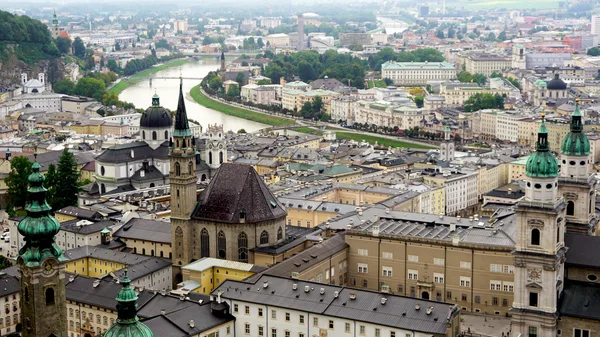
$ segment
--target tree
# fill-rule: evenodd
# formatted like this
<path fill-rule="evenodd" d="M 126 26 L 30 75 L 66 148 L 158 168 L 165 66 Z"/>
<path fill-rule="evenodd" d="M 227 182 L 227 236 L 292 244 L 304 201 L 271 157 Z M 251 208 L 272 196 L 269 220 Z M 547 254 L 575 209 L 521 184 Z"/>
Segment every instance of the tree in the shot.
<path fill-rule="evenodd" d="M 312 110 L 318 114 L 320 114 L 323 108 L 323 101 L 321 96 L 315 96 L 312 103 Z"/>
<path fill-rule="evenodd" d="M 473 82 L 473 75 L 470 73 L 466 71 L 461 71 L 458 75 L 457 77 L 458 81 L 462 82 L 464 83 Z"/>
<path fill-rule="evenodd" d="M 32 171 L 31 167 L 33 163 L 26 157 L 19 156 L 12 158 L 10 163 L 11 167 L 11 170 L 5 179 L 5 183 L 7 186 L 7 193 L 12 205 L 17 208 L 23 208 L 25 205 L 27 200 L 28 178 Z"/>
<path fill-rule="evenodd" d="M 593 47 L 587 50 L 587 55 L 594 56 L 599 56 L 600 54 L 600 48 L 596 47 Z"/>
<path fill-rule="evenodd" d="M 506 31 L 501 31 L 503 32 L 500 32 L 497 38 L 500 42 L 505 41 L 507 40 L 507 36 Z"/>
<path fill-rule="evenodd" d="M 244 85 L 245 81 L 245 77 L 244 73 L 240 72 L 238 72 L 236 76 L 236 80 L 234 80 L 238 83 L 240 88 Z"/>
<path fill-rule="evenodd" d="M 78 195 L 80 188 L 78 183 L 79 175 L 77 164 L 74 155 L 65 148 L 59 158 L 57 173 L 56 175 L 57 179 L 55 184 L 56 188 L 56 191 L 61 191 L 55 197 L 54 209 L 57 210 L 69 206 L 77 206 Z"/>
<path fill-rule="evenodd" d="M 243 129 L 240 129 L 236 132 L 239 134 L 246 134 L 247 132 L 246 130 L 242 128 Z"/>
<path fill-rule="evenodd" d="M 75 94 L 82 96 L 91 97 L 95 99 L 100 102 L 102 99 L 106 89 L 105 83 L 101 80 L 89 77 L 85 77 L 80 79 L 75 87 Z"/>
<path fill-rule="evenodd" d="M 118 73 L 122 70 L 116 62 L 117 61 L 110 59 L 112 60 L 108 60 L 107 65 L 108 69 L 113 72 Z"/>
<path fill-rule="evenodd" d="M 10 260 L 6 257 L 4 255 L 0 255 L 0 270 L 2 270 L 11 266 L 12 266 L 12 264 Z"/>
<path fill-rule="evenodd" d="M 85 55 L 85 47 L 83 42 L 80 37 L 76 37 L 74 41 L 73 42 L 74 55 L 79 58 L 83 58 Z"/>
<path fill-rule="evenodd" d="M 69 38 L 63 37 L 58 37 L 55 41 L 56 46 L 59 51 L 63 54 L 67 54 L 70 53 L 71 49 L 71 41 Z"/>
<path fill-rule="evenodd" d="M 161 48 L 169 50 L 173 49 L 166 39 L 161 39 L 155 44 L 155 48 Z"/>
<path fill-rule="evenodd" d="M 121 47 L 119 43 L 117 41 L 114 46 L 115 51 L 120 51 L 121 49 Z"/>
<path fill-rule="evenodd" d="M 448 30 L 447 35 L 448 38 L 455 38 L 456 36 L 456 31 L 452 25 Z"/>
<path fill-rule="evenodd" d="M 70 79 L 66 78 L 62 78 L 53 86 L 54 92 L 67 95 L 73 95 L 75 92 L 75 85 Z"/>
<path fill-rule="evenodd" d="M 217 91 L 221 89 L 222 87 L 222 82 L 220 78 L 216 76 L 210 80 L 208 84 L 209 88 L 210 88 L 215 91 Z"/>
<path fill-rule="evenodd" d="M 388 78 L 385 78 L 383 79 L 387 87 L 388 86 L 392 86 L 394 83 L 392 79 Z"/>
<path fill-rule="evenodd" d="M 307 118 L 312 118 L 313 112 L 313 110 L 311 102 L 307 101 L 305 101 L 300 111 L 301 116 Z"/>
<path fill-rule="evenodd" d="M 414 99 L 414 101 L 416 105 L 418 108 L 422 108 L 424 105 L 424 97 L 422 96 L 415 96 Z"/>
<path fill-rule="evenodd" d="M 238 86 L 234 85 L 230 85 L 228 90 L 226 94 L 226 95 L 231 97 L 234 98 L 239 96 L 240 94 L 240 90 Z"/>
<path fill-rule="evenodd" d="M 259 49 L 262 49 L 265 45 L 262 38 L 258 38 L 257 41 L 257 45 Z"/>
<path fill-rule="evenodd" d="M 487 77 L 483 74 L 477 73 L 473 75 L 473 81 L 479 84 L 480 85 L 484 85 L 487 81 Z"/>
<path fill-rule="evenodd" d="M 436 37 L 442 39 L 444 39 L 445 38 L 444 33 L 442 29 L 438 29 L 436 32 Z"/>
<path fill-rule="evenodd" d="M 303 60 L 298 63 L 298 73 L 301 80 L 306 82 L 311 81 L 317 78 L 317 77 L 312 66 L 307 62 Z"/>

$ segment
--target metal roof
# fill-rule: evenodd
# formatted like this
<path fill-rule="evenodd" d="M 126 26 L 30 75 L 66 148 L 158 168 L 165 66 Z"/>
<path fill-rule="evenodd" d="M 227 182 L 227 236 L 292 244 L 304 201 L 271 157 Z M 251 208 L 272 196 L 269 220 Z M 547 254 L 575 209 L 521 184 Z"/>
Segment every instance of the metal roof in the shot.
<path fill-rule="evenodd" d="M 196 271 L 203 271 L 213 267 L 222 268 L 226 268 L 235 270 L 246 271 L 250 271 L 254 266 L 253 264 L 220 259 L 214 258 L 206 257 L 191 263 L 187 265 L 181 267 L 181 269 Z"/>

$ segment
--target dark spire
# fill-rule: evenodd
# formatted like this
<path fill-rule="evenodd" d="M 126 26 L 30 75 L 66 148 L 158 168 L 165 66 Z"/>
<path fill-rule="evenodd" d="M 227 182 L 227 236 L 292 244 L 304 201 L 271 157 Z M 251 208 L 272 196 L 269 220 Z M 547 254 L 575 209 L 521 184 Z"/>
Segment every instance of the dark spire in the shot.
<path fill-rule="evenodd" d="M 548 138 L 548 129 L 546 128 L 545 121 L 545 114 L 542 114 L 542 121 L 540 126 L 538 130 L 538 139 L 536 145 L 536 151 L 539 152 L 547 152 L 551 149 L 549 149 Z"/>
<path fill-rule="evenodd" d="M 182 86 L 182 78 L 180 75 L 180 87 L 178 104 L 176 113 L 175 118 L 175 122 L 174 137 L 182 137 L 191 136 L 191 132 L 189 126 L 185 105 Z"/>
<path fill-rule="evenodd" d="M 222 51 L 221 56 L 221 61 L 224 61 L 225 60 L 224 51 Z"/>

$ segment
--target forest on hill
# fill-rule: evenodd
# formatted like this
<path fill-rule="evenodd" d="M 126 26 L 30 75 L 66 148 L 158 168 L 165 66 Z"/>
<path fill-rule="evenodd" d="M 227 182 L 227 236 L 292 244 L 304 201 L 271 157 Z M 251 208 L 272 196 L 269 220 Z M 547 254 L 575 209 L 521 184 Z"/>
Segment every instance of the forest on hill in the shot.
<path fill-rule="evenodd" d="M 25 16 L 17 16 L 5 11 L 0 11 L 0 60 L 6 60 L 13 54 L 26 63 L 31 64 L 43 59 L 53 59 L 59 57 L 60 53 L 56 47 L 47 26 L 38 20 Z"/>

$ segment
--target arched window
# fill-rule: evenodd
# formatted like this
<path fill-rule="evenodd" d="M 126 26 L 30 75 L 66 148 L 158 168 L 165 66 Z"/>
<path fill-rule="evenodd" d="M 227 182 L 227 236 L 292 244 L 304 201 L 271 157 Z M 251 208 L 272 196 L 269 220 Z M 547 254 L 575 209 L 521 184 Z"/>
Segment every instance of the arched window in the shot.
<path fill-rule="evenodd" d="M 52 288 L 48 288 L 45 293 L 46 299 L 46 305 L 54 305 L 55 303 L 54 293 L 54 289 Z"/>
<path fill-rule="evenodd" d="M 181 174 L 181 168 L 179 163 L 177 161 L 175 164 L 175 172 L 176 176 L 180 176 Z"/>
<path fill-rule="evenodd" d="M 190 161 L 188 164 L 188 174 L 191 175 L 193 174 L 193 163 Z"/>
<path fill-rule="evenodd" d="M 568 201 L 567 204 L 566 215 L 571 216 L 575 215 L 574 214 L 575 209 L 574 208 L 574 201 Z"/>
<path fill-rule="evenodd" d="M 219 154 L 219 163 L 222 164 L 224 160 L 223 151 L 220 151 Z"/>
<path fill-rule="evenodd" d="M 25 287 L 25 301 L 28 302 L 29 300 L 29 294 L 28 287 Z M 71 314 L 72 316 L 72 311 Z"/>
<path fill-rule="evenodd" d="M 206 174 L 202 174 L 201 179 L 201 181 L 206 181 L 207 177 L 206 178 Z"/>
<path fill-rule="evenodd" d="M 248 260 L 248 239 L 246 233 L 243 232 L 239 234 L 238 239 L 238 260 L 241 262 L 247 262 Z"/>
<path fill-rule="evenodd" d="M 260 244 L 268 244 L 269 242 L 269 235 L 267 231 L 263 231 L 260 236 Z"/>
<path fill-rule="evenodd" d="M 540 244 L 540 233 L 539 229 L 535 228 L 531 230 L 531 245 L 535 245 L 539 246 Z"/>
<path fill-rule="evenodd" d="M 217 248 L 218 254 L 218 258 L 225 259 L 226 259 L 226 238 L 225 234 L 222 230 L 218 232 Z"/>
<path fill-rule="evenodd" d="M 278 241 L 282 239 L 283 237 L 283 232 L 281 227 L 279 227 L 277 233 L 277 239 Z"/>
<path fill-rule="evenodd" d="M 201 257 L 210 257 L 210 239 L 209 234 L 206 228 L 203 228 L 201 232 L 200 239 L 200 243 Z"/>
<path fill-rule="evenodd" d="M 103 177 L 105 174 L 105 167 L 103 166 L 100 167 L 100 172 Z"/>
<path fill-rule="evenodd" d="M 181 243 L 183 242 L 183 230 L 178 226 L 175 231 L 175 237 L 176 235 L 175 241 L 179 244 L 175 247 L 176 251 L 176 258 L 182 258 L 182 254 L 183 254 Z"/>
<path fill-rule="evenodd" d="M 146 253 L 145 248 L 142 248 L 142 255 L 146 255 Z"/>
<path fill-rule="evenodd" d="M 157 135 L 156 131 L 153 131 L 152 134 L 152 140 L 157 140 Z"/>
<path fill-rule="evenodd" d="M 150 183 L 149 187 L 151 188 L 155 187 L 155 184 L 154 183 Z"/>
<path fill-rule="evenodd" d="M 209 164 L 212 164 L 213 162 L 212 156 L 212 152 L 209 152 Z"/>
<path fill-rule="evenodd" d="M 170 138 L 169 137 L 167 129 L 165 132 L 164 130 L 164 138 L 166 139 Z"/>
<path fill-rule="evenodd" d="M 142 137 L 144 141 L 146 139 L 145 135 L 145 131 L 142 131 Z"/>

